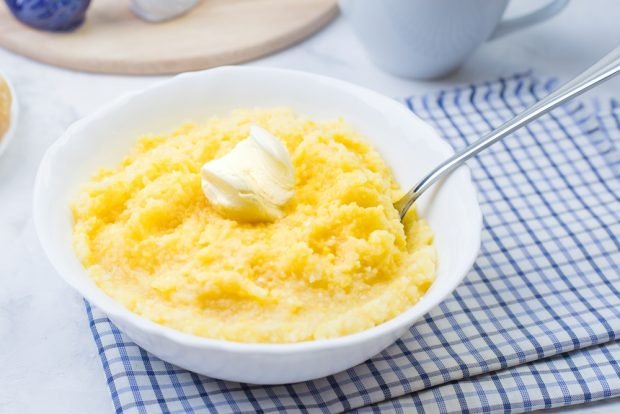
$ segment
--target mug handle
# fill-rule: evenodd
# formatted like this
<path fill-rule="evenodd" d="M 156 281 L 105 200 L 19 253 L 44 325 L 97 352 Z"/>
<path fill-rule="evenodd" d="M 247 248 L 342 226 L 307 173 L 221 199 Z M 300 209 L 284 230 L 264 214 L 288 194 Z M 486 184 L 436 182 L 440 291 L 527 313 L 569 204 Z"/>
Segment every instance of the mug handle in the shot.
<path fill-rule="evenodd" d="M 564 9 L 570 0 L 554 0 L 545 6 L 539 9 L 525 15 L 505 20 L 501 22 L 487 40 L 493 40 L 508 34 L 530 26 L 544 21 L 554 16 Z"/>

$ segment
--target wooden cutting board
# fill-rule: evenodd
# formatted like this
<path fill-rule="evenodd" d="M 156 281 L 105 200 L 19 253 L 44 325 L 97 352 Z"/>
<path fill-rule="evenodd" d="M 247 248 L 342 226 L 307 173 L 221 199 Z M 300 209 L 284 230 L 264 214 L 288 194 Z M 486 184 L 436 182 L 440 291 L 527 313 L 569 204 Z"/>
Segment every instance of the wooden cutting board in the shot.
<path fill-rule="evenodd" d="M 0 7 L 0 46 L 33 59 L 67 68 L 96 72 L 126 74 L 164 74 L 203 69 L 221 65 L 238 63 L 260 57 L 282 49 L 304 39 L 326 25 L 337 13 L 336 0 L 202 0 L 198 6 L 189 13 L 179 18 L 163 23 L 147 23 L 134 16 L 130 10 L 128 0 L 93 0 L 85 24 L 74 32 L 66 33 L 52 33 L 33 30 L 15 20 L 6 7 Z"/>

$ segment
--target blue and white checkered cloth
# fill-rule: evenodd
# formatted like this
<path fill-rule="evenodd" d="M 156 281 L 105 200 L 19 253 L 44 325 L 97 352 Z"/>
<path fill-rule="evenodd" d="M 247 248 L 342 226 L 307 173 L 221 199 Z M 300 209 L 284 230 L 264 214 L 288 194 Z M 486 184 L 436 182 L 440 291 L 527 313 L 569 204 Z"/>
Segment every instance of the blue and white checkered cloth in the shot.
<path fill-rule="evenodd" d="M 485 219 L 481 254 L 470 273 L 453 295 L 411 328 L 402 339 L 366 363 L 325 379 L 283 386 L 255 386 L 205 378 L 163 362 L 132 343 L 104 315 L 87 304 L 87 312 L 117 413 L 296 412 L 423 412 L 432 413 L 523 412 L 620 396 L 620 241 L 620 155 L 620 104 L 613 102 L 600 108 L 578 102 L 558 109 L 486 151 L 470 162 Z M 462 147 L 541 98 L 554 86 L 553 80 L 541 80 L 528 73 L 505 79 L 404 100 L 411 110 L 434 125 L 455 148 Z"/>

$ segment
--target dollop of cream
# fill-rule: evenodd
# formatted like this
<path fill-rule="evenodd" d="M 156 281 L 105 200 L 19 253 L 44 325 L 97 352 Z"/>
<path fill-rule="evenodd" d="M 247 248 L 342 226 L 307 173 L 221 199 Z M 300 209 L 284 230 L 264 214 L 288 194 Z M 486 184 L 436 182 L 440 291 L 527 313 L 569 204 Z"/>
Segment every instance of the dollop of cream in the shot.
<path fill-rule="evenodd" d="M 209 201 L 222 215 L 240 221 L 254 222 L 265 221 L 273 221 L 283 216 L 283 207 L 294 195 L 294 170 L 289 153 L 281 141 L 263 128 L 252 126 L 248 137 L 239 143 L 228 153 L 222 157 L 205 163 L 201 170 L 202 190 Z"/>

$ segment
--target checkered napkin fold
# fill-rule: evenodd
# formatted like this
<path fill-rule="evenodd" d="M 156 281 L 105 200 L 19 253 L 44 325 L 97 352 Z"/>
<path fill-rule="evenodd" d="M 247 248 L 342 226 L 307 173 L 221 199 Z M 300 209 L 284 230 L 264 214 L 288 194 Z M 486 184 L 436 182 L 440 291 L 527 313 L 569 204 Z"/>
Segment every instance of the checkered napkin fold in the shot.
<path fill-rule="evenodd" d="M 331 377 L 285 386 L 254 386 L 205 378 L 163 362 L 132 343 L 100 312 L 86 304 L 92 332 L 97 345 L 117 413 L 296 412 L 425 412 L 429 413 L 520 412 L 574 404 L 620 396 L 620 240 L 620 156 L 620 104 L 614 101 L 596 105 L 575 102 L 560 108 L 489 149 L 470 162 L 485 219 L 481 253 L 469 275 L 453 295 L 416 324 L 399 341 L 369 361 Z M 466 145 L 544 96 L 555 86 L 553 80 L 539 79 L 529 73 L 495 81 L 404 100 L 414 113 L 431 123 L 456 149 Z"/>

